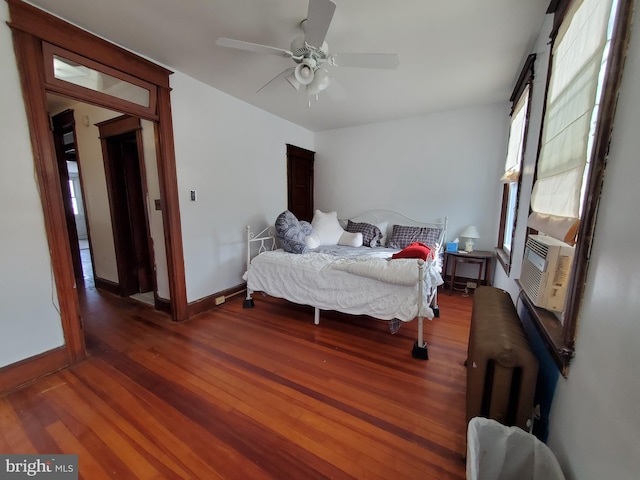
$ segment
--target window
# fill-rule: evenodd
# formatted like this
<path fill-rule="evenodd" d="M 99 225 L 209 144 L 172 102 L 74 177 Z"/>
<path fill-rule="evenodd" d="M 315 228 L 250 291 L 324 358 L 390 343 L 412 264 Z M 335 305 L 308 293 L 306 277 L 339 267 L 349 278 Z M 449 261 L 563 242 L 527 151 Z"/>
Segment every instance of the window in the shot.
<path fill-rule="evenodd" d="M 562 374 L 567 376 L 569 361 L 573 358 L 578 314 L 585 286 L 600 194 L 603 181 L 616 104 L 629 37 L 634 0 L 553 0 L 547 13 L 555 13 L 554 26 L 552 33 L 552 55 L 546 95 L 546 103 L 528 227 L 575 245 L 575 254 L 570 276 L 565 307 L 561 322 L 556 316 L 534 306 L 525 293 L 521 295 Z"/>
<path fill-rule="evenodd" d="M 124 112 L 131 113 L 146 119 L 157 120 L 157 90 L 154 85 L 146 81 L 87 58 L 55 45 L 43 42 L 43 52 L 45 72 L 45 84 L 48 90 L 64 95 L 72 95 L 90 103 L 107 107 L 115 107 Z"/>
<path fill-rule="evenodd" d="M 503 197 L 497 248 L 498 259 L 509 275 L 512 259 L 512 244 L 516 223 L 520 185 L 520 172 L 526 144 L 526 136 L 529 114 L 530 86 L 533 79 L 533 66 L 535 59 L 535 55 L 531 55 L 527 60 L 511 97 L 512 104 L 509 137 L 504 173 L 501 179 L 504 185 L 503 190 Z"/>
<path fill-rule="evenodd" d="M 77 199 L 75 191 L 75 188 L 74 181 L 70 179 L 68 182 L 69 184 L 69 188 L 70 192 L 73 211 L 74 215 L 78 215 L 79 213 Z"/>
<path fill-rule="evenodd" d="M 532 211 L 528 223 L 530 227 L 571 244 L 575 244 L 584 192 L 583 185 L 589 170 L 590 149 L 597 121 L 598 92 L 602 92 L 602 86 L 610 42 L 612 29 L 607 27 L 613 22 L 612 0 L 574 0 L 569 6 L 565 18 L 559 28 L 552 50 L 552 63 L 547 93 L 546 108 L 535 182 L 531 200 Z"/>

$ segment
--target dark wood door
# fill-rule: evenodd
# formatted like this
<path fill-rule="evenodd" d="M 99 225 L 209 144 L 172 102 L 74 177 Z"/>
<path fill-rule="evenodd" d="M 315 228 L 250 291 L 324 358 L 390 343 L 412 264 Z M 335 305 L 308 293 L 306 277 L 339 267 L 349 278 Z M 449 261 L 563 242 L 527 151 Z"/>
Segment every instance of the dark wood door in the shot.
<path fill-rule="evenodd" d="M 302 148 L 287 144 L 287 167 L 288 189 L 288 209 L 300 220 L 312 221 L 314 210 L 314 159 L 315 153 Z"/>
<path fill-rule="evenodd" d="M 81 258 L 76 224 L 69 181 L 70 178 L 67 165 L 67 161 L 77 161 L 75 139 L 75 123 L 73 110 L 67 110 L 52 117 L 53 135 L 61 190 L 63 201 L 66 224 L 68 235 L 75 279 L 83 279 L 83 274 Z"/>
<path fill-rule="evenodd" d="M 126 116 L 98 124 L 100 129 L 110 205 L 120 291 L 121 295 L 126 296 L 141 292 L 155 291 L 154 284 L 154 273 L 146 207 L 146 184 L 142 156 L 139 119 Z"/>

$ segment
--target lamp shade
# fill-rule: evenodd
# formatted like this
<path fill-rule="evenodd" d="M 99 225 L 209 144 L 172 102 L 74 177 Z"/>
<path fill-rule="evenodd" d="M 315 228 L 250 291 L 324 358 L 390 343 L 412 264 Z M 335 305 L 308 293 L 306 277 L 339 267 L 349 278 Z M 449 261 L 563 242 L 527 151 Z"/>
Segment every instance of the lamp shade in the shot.
<path fill-rule="evenodd" d="M 479 238 L 480 236 L 476 226 L 470 225 L 468 225 L 460 235 L 461 237 L 470 238 Z"/>
<path fill-rule="evenodd" d="M 295 77 L 295 73 L 290 73 L 286 78 L 287 82 L 291 85 L 298 91 L 299 91 L 302 85 L 301 83 L 297 81 Z"/>
<path fill-rule="evenodd" d="M 331 82 L 332 78 L 331 74 L 327 70 L 323 68 L 319 68 L 314 72 L 314 77 L 311 83 L 307 87 L 307 93 L 310 95 L 316 95 L 327 88 Z"/>
<path fill-rule="evenodd" d="M 303 85 L 307 85 L 311 83 L 314 77 L 314 72 L 313 68 L 305 63 L 301 63 L 295 68 L 294 72 L 295 78 L 299 83 Z"/>

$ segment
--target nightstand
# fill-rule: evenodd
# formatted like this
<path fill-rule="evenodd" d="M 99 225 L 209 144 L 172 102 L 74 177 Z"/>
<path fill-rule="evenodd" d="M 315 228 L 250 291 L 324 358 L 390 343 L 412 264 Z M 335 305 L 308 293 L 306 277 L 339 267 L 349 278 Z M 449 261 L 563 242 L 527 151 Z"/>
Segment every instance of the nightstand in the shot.
<path fill-rule="evenodd" d="M 483 272 L 486 285 L 491 285 L 491 276 L 493 263 L 494 253 L 489 251 L 473 251 L 469 253 L 462 251 L 457 252 L 444 252 L 444 259 L 443 272 L 446 277 L 449 263 L 449 259 L 453 259 L 449 286 L 450 294 L 454 293 L 453 292 L 455 282 L 457 265 L 460 263 L 478 264 L 478 272 L 477 285 L 480 286 Z"/>

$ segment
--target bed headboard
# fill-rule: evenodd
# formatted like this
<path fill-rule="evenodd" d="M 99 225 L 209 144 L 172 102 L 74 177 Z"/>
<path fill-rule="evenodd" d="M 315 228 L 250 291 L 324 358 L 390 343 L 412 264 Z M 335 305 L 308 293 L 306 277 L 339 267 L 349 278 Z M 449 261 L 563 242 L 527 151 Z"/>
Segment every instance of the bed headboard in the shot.
<path fill-rule="evenodd" d="M 442 252 L 447 230 L 448 219 L 445 215 L 443 222 L 424 222 L 413 219 L 395 211 L 387 210 L 371 210 L 348 219 L 354 222 L 358 223 L 363 222 L 373 224 L 379 224 L 383 222 L 388 222 L 386 234 L 386 238 L 390 238 L 393 229 L 393 225 L 402 225 L 422 227 L 430 227 L 442 229 L 438 243 L 438 251 Z M 251 262 L 251 257 L 270 250 L 276 250 L 278 247 L 276 240 L 275 228 L 272 226 L 268 226 L 258 233 L 251 231 L 251 227 L 248 224 L 246 228 L 247 242 L 247 269 Z M 347 219 L 338 220 L 344 229 L 347 224 Z"/>

